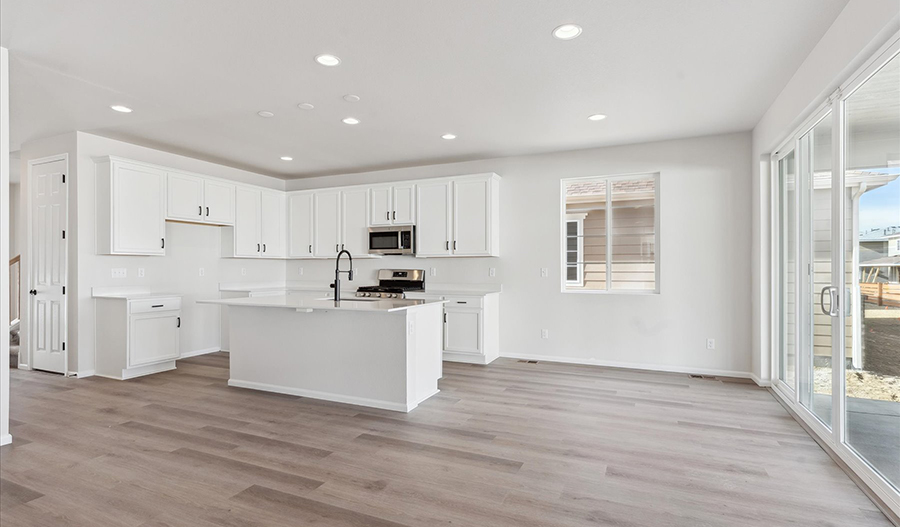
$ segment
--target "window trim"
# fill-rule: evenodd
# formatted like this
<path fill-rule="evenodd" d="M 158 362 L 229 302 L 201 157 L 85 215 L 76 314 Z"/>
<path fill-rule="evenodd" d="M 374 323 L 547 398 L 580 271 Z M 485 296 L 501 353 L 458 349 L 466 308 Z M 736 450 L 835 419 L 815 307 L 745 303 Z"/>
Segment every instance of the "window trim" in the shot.
<path fill-rule="evenodd" d="M 570 222 L 577 224 L 576 233 L 577 238 L 576 257 L 576 268 L 577 278 L 573 281 L 568 279 L 567 269 L 568 267 L 568 259 L 565 260 L 564 274 L 566 285 L 573 285 L 584 286 L 584 275 L 583 268 L 577 265 L 578 262 L 583 262 L 584 256 L 584 241 L 583 237 L 584 225 L 584 220 L 587 214 L 567 214 L 565 220 L 566 228 Z M 565 251 L 566 258 L 569 252 L 568 245 L 566 242 Z M 566 237 L 568 237 L 568 232 L 566 229 Z"/>
<path fill-rule="evenodd" d="M 632 295 L 658 295 L 661 291 L 661 278 L 660 274 L 661 264 L 661 231 L 660 227 L 661 209 L 660 194 L 661 172 L 642 172 L 622 174 L 585 176 L 560 179 L 560 228 L 560 292 L 567 294 Z M 611 289 L 611 272 L 612 235 L 610 227 L 612 218 L 610 183 L 614 181 L 623 181 L 645 179 L 654 178 L 654 204 L 655 288 L 651 290 L 637 290 Z M 606 283 L 606 290 L 567 290 L 566 259 L 567 248 L 566 241 L 566 227 L 567 223 L 566 204 L 566 187 L 568 183 L 588 180 L 607 180 L 607 208 L 609 212 L 606 216 L 607 226 L 607 239 L 606 246 L 607 252 Z"/>

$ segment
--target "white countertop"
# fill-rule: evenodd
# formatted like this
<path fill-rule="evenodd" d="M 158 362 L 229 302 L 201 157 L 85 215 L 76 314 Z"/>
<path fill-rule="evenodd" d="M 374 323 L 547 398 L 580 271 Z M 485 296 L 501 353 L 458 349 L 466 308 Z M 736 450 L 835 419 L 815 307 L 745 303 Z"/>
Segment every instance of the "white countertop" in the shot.
<path fill-rule="evenodd" d="M 183 295 L 179 293 L 163 292 L 153 292 L 145 289 L 132 287 L 94 287 L 92 290 L 92 298 L 115 299 L 131 300 L 140 299 L 167 298 L 176 297 L 181 298 Z"/>
<path fill-rule="evenodd" d="M 329 292 L 330 288 L 328 282 L 299 282 L 277 283 L 270 282 L 260 283 L 221 283 L 218 291 L 225 292 L 253 293 L 279 291 L 292 292 L 302 291 L 319 292 Z M 426 282 L 425 294 L 448 295 L 475 295 L 479 296 L 501 292 L 502 284 L 435 284 L 431 285 Z M 375 285 L 358 282 L 348 282 L 342 280 L 342 290 L 355 292 L 356 288 L 366 285 Z"/>
<path fill-rule="evenodd" d="M 445 301 L 433 300 L 389 299 L 369 300 L 344 299 L 336 304 L 332 299 L 303 297 L 283 295 L 275 295 L 271 296 L 225 299 L 198 300 L 197 303 L 208 304 L 214 304 L 230 306 L 279 308 L 294 309 L 298 311 L 317 311 L 327 310 L 377 312 L 385 313 L 396 312 L 427 305 L 443 304 Z"/>

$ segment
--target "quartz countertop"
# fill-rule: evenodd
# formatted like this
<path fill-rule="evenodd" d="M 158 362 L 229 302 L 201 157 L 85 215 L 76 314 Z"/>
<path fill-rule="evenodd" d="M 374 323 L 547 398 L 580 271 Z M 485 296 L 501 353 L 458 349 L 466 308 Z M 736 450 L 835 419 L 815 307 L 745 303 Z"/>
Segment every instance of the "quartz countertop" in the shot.
<path fill-rule="evenodd" d="M 96 287 L 92 289 L 92 298 L 114 299 L 133 300 L 160 298 L 167 298 L 176 297 L 181 298 L 183 295 L 179 293 L 165 292 L 153 292 L 142 289 L 136 288 L 100 287 Z"/>
<path fill-rule="evenodd" d="M 309 281 L 310 282 L 266 283 L 222 283 L 218 289 L 222 292 L 253 293 L 282 291 L 287 292 L 298 292 L 302 291 L 315 292 L 328 292 L 330 289 L 328 281 L 318 282 Z M 500 293 L 503 285 L 497 284 L 430 284 L 426 282 L 425 291 L 416 291 L 410 293 L 415 294 L 450 295 L 469 295 L 482 296 L 487 294 Z M 356 281 L 348 282 L 342 280 L 342 290 L 355 292 L 356 288 L 367 285 L 375 285 Z"/>
<path fill-rule="evenodd" d="M 428 305 L 434 305 L 446 303 L 444 301 L 434 300 L 386 299 L 373 300 L 367 299 L 346 299 L 336 302 L 328 298 L 315 298 L 281 295 L 272 296 L 224 299 L 197 300 L 197 303 L 247 307 L 261 307 L 294 309 L 298 311 L 321 311 L 328 310 L 347 311 L 380 312 L 385 313 L 396 312 Z"/>

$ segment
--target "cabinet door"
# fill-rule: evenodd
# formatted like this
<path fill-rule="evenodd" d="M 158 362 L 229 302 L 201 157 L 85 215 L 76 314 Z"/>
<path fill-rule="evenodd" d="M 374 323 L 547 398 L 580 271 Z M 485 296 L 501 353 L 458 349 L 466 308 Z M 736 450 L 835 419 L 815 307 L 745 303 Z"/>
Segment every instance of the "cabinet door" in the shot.
<path fill-rule="evenodd" d="M 333 257 L 337 254 L 340 242 L 340 191 L 315 192 L 314 199 L 315 206 L 314 237 L 314 255 L 320 257 Z"/>
<path fill-rule="evenodd" d="M 167 218 L 179 220 L 194 221 L 200 221 L 204 220 L 203 207 L 203 182 L 202 178 L 170 171 L 167 176 Z"/>
<path fill-rule="evenodd" d="M 213 180 L 204 180 L 204 220 L 207 222 L 222 225 L 230 225 L 234 223 L 235 209 L 235 185 Z"/>
<path fill-rule="evenodd" d="M 341 192 L 341 246 L 355 256 L 368 253 L 368 189 L 354 189 Z"/>
<path fill-rule="evenodd" d="M 296 258 L 313 257 L 313 193 L 290 194 L 288 198 L 289 252 L 289 256 Z"/>
<path fill-rule="evenodd" d="M 422 183 L 417 186 L 417 197 L 416 248 L 418 256 L 437 256 L 450 254 L 451 227 L 450 218 L 450 195 L 451 185 L 448 181 L 439 183 Z"/>
<path fill-rule="evenodd" d="M 118 164 L 114 164 L 112 204 L 113 208 L 113 252 L 121 254 L 165 255 L 166 173 L 137 165 Z"/>
<path fill-rule="evenodd" d="M 466 180 L 453 182 L 453 204 L 454 234 L 451 246 L 454 255 L 469 256 L 490 255 L 490 184 L 490 180 Z"/>
<path fill-rule="evenodd" d="M 370 193 L 371 199 L 371 213 L 370 224 L 374 226 L 391 224 L 392 206 L 392 187 L 376 187 L 371 189 Z"/>
<path fill-rule="evenodd" d="M 261 205 L 261 191 L 253 189 L 240 187 L 236 189 L 235 208 L 234 241 L 234 256 L 254 257 L 261 255 L 260 225 L 261 221 L 260 209 Z"/>
<path fill-rule="evenodd" d="M 285 204 L 283 194 L 276 192 L 269 192 L 263 191 L 261 195 L 261 230 L 260 237 L 262 246 L 260 254 L 264 257 L 276 258 L 284 256 L 285 236 Z"/>
<path fill-rule="evenodd" d="M 477 310 L 456 310 L 448 308 L 445 312 L 444 337 L 444 351 L 467 353 L 481 353 L 480 341 L 479 337 L 481 320 L 481 312 Z"/>
<path fill-rule="evenodd" d="M 391 215 L 392 223 L 396 225 L 409 225 L 415 223 L 415 185 L 410 184 L 408 185 L 397 185 L 392 188 L 393 200 L 393 207 Z"/>
<path fill-rule="evenodd" d="M 179 357 L 179 317 L 178 312 L 170 312 L 165 313 L 130 316 L 127 366 L 133 367 L 161 362 L 175 359 Z"/>

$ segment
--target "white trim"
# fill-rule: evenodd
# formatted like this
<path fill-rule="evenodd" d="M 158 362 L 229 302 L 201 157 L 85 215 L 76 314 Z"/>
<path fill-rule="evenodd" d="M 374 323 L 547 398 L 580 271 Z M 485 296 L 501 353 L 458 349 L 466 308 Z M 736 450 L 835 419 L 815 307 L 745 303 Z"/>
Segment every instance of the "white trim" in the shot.
<path fill-rule="evenodd" d="M 749 378 L 755 382 L 758 386 L 763 387 L 771 387 L 772 385 L 771 381 L 765 381 L 763 380 L 752 372 L 749 374 Z"/>
<path fill-rule="evenodd" d="M 487 361 L 486 356 L 482 353 L 465 353 L 442 351 L 442 361 L 464 363 L 486 365 L 493 361 Z"/>
<path fill-rule="evenodd" d="M 194 350 L 187 352 L 182 352 L 178 358 L 181 359 L 193 357 L 203 355 L 220 351 L 223 351 L 218 347 L 209 347 L 211 348 L 206 348 Z"/>
<path fill-rule="evenodd" d="M 96 375 L 96 371 L 93 369 L 89 370 L 82 371 L 76 372 L 74 372 L 74 376 L 79 379 L 81 379 L 91 377 Z"/>
<path fill-rule="evenodd" d="M 297 396 L 328 401 L 382 409 L 401 412 L 408 412 L 417 407 L 420 401 L 406 404 L 381 400 L 303 389 L 235 379 L 228 379 L 228 386 Z"/>
<path fill-rule="evenodd" d="M 524 360 L 536 360 L 546 362 L 555 362 L 569 364 L 587 365 L 621 369 L 653 371 L 657 372 L 690 374 L 752 379 L 752 374 L 748 372 L 671 365 L 663 365 L 602 360 L 590 358 L 564 357 L 557 356 L 511 353 L 501 353 L 501 357 Z"/>
<path fill-rule="evenodd" d="M 11 434 L 6 434 L 1 436 L 0 437 L 0 446 L 4 446 L 10 444 L 11 444 L 12 440 L 13 439 Z"/>

